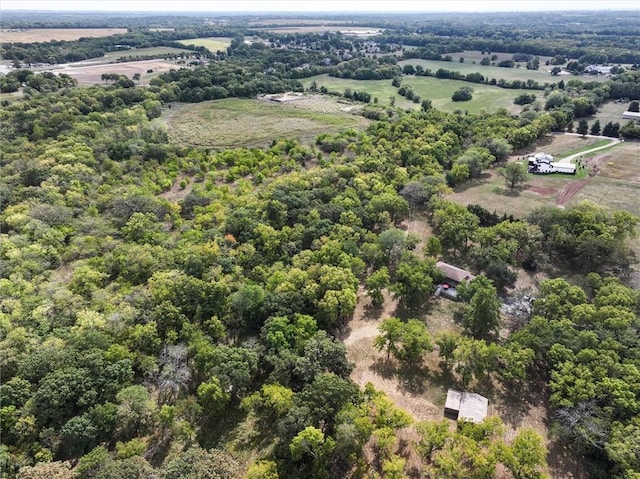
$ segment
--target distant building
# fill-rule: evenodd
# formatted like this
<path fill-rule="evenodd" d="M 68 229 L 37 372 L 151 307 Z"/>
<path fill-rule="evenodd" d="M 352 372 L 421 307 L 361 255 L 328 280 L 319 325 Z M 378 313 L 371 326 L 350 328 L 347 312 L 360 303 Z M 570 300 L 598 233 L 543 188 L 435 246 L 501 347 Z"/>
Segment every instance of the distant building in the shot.
<path fill-rule="evenodd" d="M 622 116 L 623 119 L 628 119 L 633 120 L 640 121 L 640 112 L 637 112 L 625 111 Z"/>
<path fill-rule="evenodd" d="M 485 397 L 476 393 L 461 392 L 453 389 L 448 389 L 444 412 L 445 416 L 457 420 L 461 420 L 476 423 L 481 423 L 486 417 L 488 413 L 488 399 Z"/>
<path fill-rule="evenodd" d="M 587 73 L 593 73 L 602 74 L 604 75 L 611 74 L 611 70 L 612 68 L 611 66 L 589 65 L 583 70 Z"/>

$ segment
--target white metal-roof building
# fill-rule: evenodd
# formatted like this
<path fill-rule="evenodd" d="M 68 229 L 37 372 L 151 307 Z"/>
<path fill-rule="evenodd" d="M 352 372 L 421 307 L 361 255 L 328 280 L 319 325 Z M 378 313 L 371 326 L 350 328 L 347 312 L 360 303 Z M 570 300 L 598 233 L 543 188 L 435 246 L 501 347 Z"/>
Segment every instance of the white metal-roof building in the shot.
<path fill-rule="evenodd" d="M 486 417 L 488 413 L 488 399 L 485 397 L 476 393 L 461 392 L 453 389 L 449 389 L 447 395 L 445 406 L 445 415 L 455 419 L 478 423 L 482 422 Z"/>

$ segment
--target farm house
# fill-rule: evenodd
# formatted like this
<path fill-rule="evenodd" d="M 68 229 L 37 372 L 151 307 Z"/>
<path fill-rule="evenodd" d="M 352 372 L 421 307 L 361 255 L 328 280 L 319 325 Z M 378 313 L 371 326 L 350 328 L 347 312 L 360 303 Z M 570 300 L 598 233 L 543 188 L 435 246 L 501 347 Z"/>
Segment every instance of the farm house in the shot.
<path fill-rule="evenodd" d="M 453 389 L 448 389 L 444 412 L 445 416 L 453 419 L 479 423 L 484 420 L 488 413 L 488 399 L 485 397 L 476 393 L 461 392 Z"/>
<path fill-rule="evenodd" d="M 553 156 L 543 153 L 536 153 L 536 154 L 528 158 L 528 172 L 536 174 L 545 174 L 556 173 L 575 174 L 576 172 L 576 167 L 574 164 L 566 162 L 554 162 Z"/>
<path fill-rule="evenodd" d="M 475 277 L 474 275 L 467 271 L 442 261 L 437 261 L 436 266 L 443 274 L 445 278 L 444 282 L 438 285 L 435 295 L 438 296 L 443 296 L 455 300 L 457 299 L 457 293 L 456 286 L 463 281 L 472 281 Z"/>

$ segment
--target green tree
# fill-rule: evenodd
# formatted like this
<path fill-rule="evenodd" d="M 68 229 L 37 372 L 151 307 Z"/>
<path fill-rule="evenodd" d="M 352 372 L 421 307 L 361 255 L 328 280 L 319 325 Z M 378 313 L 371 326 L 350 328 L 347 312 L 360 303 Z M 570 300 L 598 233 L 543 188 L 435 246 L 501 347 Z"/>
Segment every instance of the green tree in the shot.
<path fill-rule="evenodd" d="M 581 119 L 578 124 L 578 126 L 576 130 L 576 132 L 584 137 L 588 132 L 588 125 L 587 120 L 583 119 Z"/>
<path fill-rule="evenodd" d="M 462 298 L 468 298 L 469 304 L 465 309 L 464 316 L 464 322 L 465 328 L 470 335 L 477 339 L 491 339 L 497 335 L 500 325 L 500 302 L 497 297 L 497 293 L 496 289 L 488 278 L 482 275 L 479 275 L 467 285 L 462 285 L 460 293 Z"/>
<path fill-rule="evenodd" d="M 388 287 L 390 283 L 390 276 L 387 267 L 382 267 L 371 274 L 365 281 L 365 287 L 367 291 L 367 294 L 371 299 L 373 306 L 380 306 L 384 301 L 382 290 Z"/>
<path fill-rule="evenodd" d="M 524 183 L 528 177 L 527 170 L 525 165 L 519 162 L 509 162 L 505 167 L 500 169 L 498 172 L 505 180 L 505 182 L 509 188 L 513 190 L 520 184 Z"/>
<path fill-rule="evenodd" d="M 466 207 L 448 201 L 444 201 L 436 205 L 433 220 L 434 225 L 443 247 L 447 250 L 451 249 L 460 251 L 466 248 L 469 240 L 477 229 L 479 225 L 479 217 L 468 211 Z"/>
<path fill-rule="evenodd" d="M 542 439 L 532 428 L 523 428 L 518 430 L 518 433 L 510 446 L 506 447 L 502 461 L 507 467 L 515 479 L 542 479 L 547 476 L 540 471 L 546 467 L 546 456 L 547 452 Z"/>
<path fill-rule="evenodd" d="M 387 350 L 387 358 L 391 354 L 398 359 L 406 362 L 410 364 L 414 364 L 420 361 L 424 354 L 433 350 L 433 344 L 431 336 L 428 332 L 426 326 L 422 321 L 415 319 L 410 319 L 406 323 L 397 318 L 387 318 L 379 327 L 380 335 L 375 338 L 374 344 L 378 350 Z"/>
<path fill-rule="evenodd" d="M 403 326 L 402 336 L 401 341 L 402 347 L 399 352 L 399 358 L 411 364 L 418 363 L 422 358 L 424 354 L 433 350 L 433 344 L 431 336 L 428 332 L 425 323 L 417 319 L 409 319 Z"/>
<path fill-rule="evenodd" d="M 439 334 L 436 340 L 436 344 L 439 350 L 438 352 L 440 357 L 444 360 L 445 364 L 445 368 L 449 368 L 452 361 L 454 357 L 454 353 L 459 341 L 459 337 L 457 334 L 446 332 Z"/>
<path fill-rule="evenodd" d="M 312 426 L 308 426 L 302 431 L 294 437 L 289 446 L 292 459 L 297 462 L 306 461 L 311 461 L 312 467 L 313 477 L 327 477 L 327 471 L 323 469 L 329 456 L 335 447 L 335 442 L 331 437 L 326 437 L 322 431 Z"/>
<path fill-rule="evenodd" d="M 590 132 L 591 135 L 599 135 L 601 131 L 601 128 L 599 120 L 595 120 L 591 127 Z"/>
<path fill-rule="evenodd" d="M 473 97 L 472 92 L 473 94 L 473 90 L 469 87 L 462 87 L 454 91 L 454 92 L 451 98 L 453 102 L 467 101 L 471 100 Z"/>
<path fill-rule="evenodd" d="M 240 467 L 236 460 L 228 453 L 222 450 L 214 449 L 207 451 L 198 446 L 194 446 L 179 454 L 167 464 L 162 475 L 162 479 L 201 479 L 205 478 L 216 479 L 233 479 L 237 478 L 240 471 Z"/>
<path fill-rule="evenodd" d="M 255 463 L 250 466 L 246 474 L 245 479 L 280 479 L 277 471 L 277 464 L 272 461 L 262 460 Z"/>
<path fill-rule="evenodd" d="M 425 304 L 433 297 L 434 287 L 434 279 L 438 279 L 442 276 L 435 268 L 435 263 L 430 260 L 422 260 L 413 255 L 405 257 L 399 264 L 396 273 L 395 281 L 391 287 L 394 297 L 401 300 L 404 304 L 410 307 L 418 307 Z"/>
<path fill-rule="evenodd" d="M 385 319 L 379 326 L 378 329 L 380 333 L 374 340 L 374 345 L 379 351 L 386 350 L 388 359 L 392 353 L 395 357 L 399 351 L 399 344 L 402 338 L 404 326 L 402 321 L 398 318 L 393 317 Z"/>
<path fill-rule="evenodd" d="M 197 392 L 198 399 L 203 408 L 204 412 L 213 415 L 221 413 L 227 406 L 230 400 L 230 396 L 223 388 L 220 381 L 217 377 L 212 377 L 209 381 L 201 383 L 198 387 Z"/>

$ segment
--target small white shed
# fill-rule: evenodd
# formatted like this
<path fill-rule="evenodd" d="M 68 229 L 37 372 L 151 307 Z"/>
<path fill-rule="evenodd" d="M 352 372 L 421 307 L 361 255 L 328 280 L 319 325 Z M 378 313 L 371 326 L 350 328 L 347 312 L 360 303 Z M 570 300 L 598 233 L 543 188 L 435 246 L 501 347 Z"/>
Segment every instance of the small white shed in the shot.
<path fill-rule="evenodd" d="M 488 413 L 488 398 L 476 393 L 461 392 L 450 388 L 447 393 L 447 398 L 445 404 L 445 416 L 458 420 L 462 420 L 480 424 L 486 417 Z"/>

